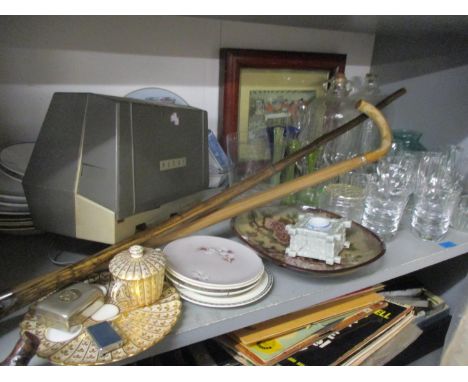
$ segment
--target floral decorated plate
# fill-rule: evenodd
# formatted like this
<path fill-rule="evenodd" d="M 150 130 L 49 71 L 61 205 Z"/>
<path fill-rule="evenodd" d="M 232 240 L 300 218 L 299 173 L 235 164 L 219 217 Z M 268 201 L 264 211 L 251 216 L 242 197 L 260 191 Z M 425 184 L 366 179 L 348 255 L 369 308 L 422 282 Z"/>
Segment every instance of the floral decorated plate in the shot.
<path fill-rule="evenodd" d="M 245 245 L 232 240 L 214 236 L 200 236 L 191 236 L 173 241 L 163 249 L 167 259 L 166 271 L 174 278 L 195 286 L 208 289 L 220 289 L 224 290 L 241 288 L 252 284 L 259 280 L 265 270 L 261 259 L 253 249 Z"/>
<path fill-rule="evenodd" d="M 342 260 L 340 264 L 328 265 L 324 262 L 306 257 L 290 257 L 284 253 L 289 244 L 289 235 L 285 229 L 286 225 L 295 223 L 299 214 L 309 212 L 315 215 L 336 218 L 338 215 L 322 210 L 299 206 L 270 206 L 253 210 L 233 218 L 231 222 L 232 227 L 239 237 L 263 256 L 284 267 L 306 272 L 327 273 L 335 273 L 344 272 L 364 265 L 379 259 L 385 252 L 385 244 L 373 233 L 364 227 L 354 222 L 347 232 L 347 239 L 351 244 L 349 248 L 344 248 L 340 254 Z"/>
<path fill-rule="evenodd" d="M 28 312 L 20 325 L 22 334 L 26 331 L 31 332 L 41 340 L 37 352 L 38 356 L 48 359 L 54 364 L 65 365 L 97 365 L 114 363 L 138 354 L 159 342 L 170 332 L 176 323 L 181 313 L 181 303 L 179 294 L 174 287 L 166 283 L 161 297 L 155 304 L 132 310 L 121 309 L 121 313 L 112 320 L 112 324 L 124 339 L 124 344 L 119 348 L 108 353 L 101 355 L 85 328 L 96 323 L 92 318 L 88 318 L 83 324 L 79 334 L 75 337 L 67 341 L 59 342 L 53 342 L 47 334 L 48 329 L 34 313 Z M 102 272 L 91 277 L 88 281 L 105 286 L 108 292 L 112 287 L 110 272 Z M 116 304 L 120 307 L 120 301 Z"/>
<path fill-rule="evenodd" d="M 196 293 L 200 295 L 209 296 L 219 297 L 228 296 L 233 296 L 243 294 L 254 288 L 260 280 L 248 286 L 234 289 L 225 289 L 227 290 L 219 289 L 211 289 L 199 287 L 193 285 L 185 282 L 173 276 L 169 273 L 166 273 L 165 277 L 174 285 L 179 292 L 188 291 Z"/>
<path fill-rule="evenodd" d="M 186 300 L 195 304 L 208 307 L 221 308 L 230 308 L 248 305 L 262 298 L 271 290 L 273 283 L 273 276 L 267 271 L 265 271 L 260 279 L 251 290 L 239 295 L 231 296 L 210 296 L 204 295 L 188 290 L 179 289 L 180 294 L 182 299 Z"/>

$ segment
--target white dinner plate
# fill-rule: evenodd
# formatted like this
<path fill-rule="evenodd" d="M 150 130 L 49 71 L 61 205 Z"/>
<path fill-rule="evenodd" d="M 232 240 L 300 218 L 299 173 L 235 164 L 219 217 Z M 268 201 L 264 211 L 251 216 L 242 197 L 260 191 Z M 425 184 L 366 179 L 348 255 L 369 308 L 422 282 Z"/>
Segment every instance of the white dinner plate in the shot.
<path fill-rule="evenodd" d="M 32 220 L 22 221 L 5 221 L 1 220 L 0 223 L 0 229 L 20 228 L 29 228 L 34 227 L 34 224 Z"/>
<path fill-rule="evenodd" d="M 206 296 L 193 292 L 185 290 L 178 290 L 182 299 L 202 306 L 220 308 L 230 308 L 248 305 L 259 300 L 263 297 L 270 291 L 273 284 L 273 276 L 266 270 L 260 281 L 256 286 L 256 287 L 245 293 L 240 295 L 223 297 Z"/>
<path fill-rule="evenodd" d="M 0 214 L 2 214 L 6 212 L 11 212 L 15 213 L 20 212 L 22 213 L 23 212 L 29 213 L 29 209 L 28 205 L 24 205 L 18 204 L 12 205 L 0 204 Z"/>
<path fill-rule="evenodd" d="M 33 221 L 31 217 L 29 216 L 14 216 L 6 215 L 8 216 L 2 215 L 0 215 L 0 225 L 4 223 L 32 223 Z"/>
<path fill-rule="evenodd" d="M 31 218 L 30 211 L 26 212 L 14 211 L 16 212 L 5 211 L 1 211 L 0 214 L 0 219 L 8 218 L 9 219 L 18 219 Z"/>
<path fill-rule="evenodd" d="M 244 283 L 231 285 L 227 284 L 216 284 L 203 282 L 189 278 L 183 276 L 174 272 L 170 269 L 166 267 L 166 274 L 171 278 L 176 279 L 176 280 L 194 288 L 199 288 L 214 291 L 224 292 L 231 291 L 235 291 L 239 289 L 246 288 L 253 285 L 259 281 L 263 274 L 264 268 L 262 270 L 256 277 Z M 199 273 L 196 274 L 199 275 Z"/>
<path fill-rule="evenodd" d="M 32 152 L 34 148 L 34 143 L 21 143 L 5 147 L 0 153 L 0 162 L 3 167 L 12 172 L 23 177 L 28 165 Z"/>
<path fill-rule="evenodd" d="M 166 271 L 178 279 L 194 286 L 209 289 L 238 289 L 252 284 L 260 278 L 264 271 L 263 262 L 254 250 L 233 240 L 212 236 L 190 236 L 170 242 L 163 250 L 167 258 Z"/>
<path fill-rule="evenodd" d="M 4 173 L 4 174 L 9 176 L 15 179 L 16 181 L 21 182 L 22 182 L 22 180 L 23 176 L 11 171 L 6 168 L 0 163 L 0 172 Z"/>
<path fill-rule="evenodd" d="M 125 97 L 143 100 L 150 102 L 155 102 L 159 103 L 177 105 L 188 106 L 188 104 L 183 98 L 176 94 L 166 89 L 149 87 L 145 88 L 139 89 L 127 94 Z"/>
<path fill-rule="evenodd" d="M 5 195 L 4 195 L 0 194 L 0 200 L 1 202 L 12 203 L 26 204 L 27 202 L 26 197 L 24 196 Z"/>
<path fill-rule="evenodd" d="M 16 208 L 28 208 L 28 204 L 26 203 L 22 203 L 10 202 L 2 201 L 0 198 L 0 210 L 2 206 Z"/>
<path fill-rule="evenodd" d="M 223 296 L 233 296 L 245 293 L 250 290 L 257 286 L 259 280 L 248 286 L 237 289 L 220 290 L 218 289 L 210 289 L 198 287 L 188 284 L 176 278 L 168 273 L 166 273 L 166 277 L 177 289 L 182 291 L 186 290 L 194 292 L 202 295 L 222 297 Z"/>
<path fill-rule="evenodd" d="M 25 198 L 24 189 L 23 191 L 22 183 L 12 177 L 8 175 L 3 172 L 0 172 L 0 195 L 8 197 L 18 197 Z"/>
<path fill-rule="evenodd" d="M 33 226 L 34 227 L 29 227 L 9 228 L 4 228 L 0 229 L 0 233 L 14 235 L 23 236 L 30 235 L 34 235 L 43 233 L 44 232 L 38 229 Z"/>

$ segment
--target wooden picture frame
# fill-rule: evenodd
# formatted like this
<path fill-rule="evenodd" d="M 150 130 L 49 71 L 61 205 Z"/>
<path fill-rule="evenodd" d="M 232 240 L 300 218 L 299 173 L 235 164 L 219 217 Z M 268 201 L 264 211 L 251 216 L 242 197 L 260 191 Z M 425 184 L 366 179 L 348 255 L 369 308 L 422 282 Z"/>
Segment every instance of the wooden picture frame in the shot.
<path fill-rule="evenodd" d="M 322 83 L 329 79 L 338 72 L 344 73 L 347 55 L 338 54 L 257 50 L 222 48 L 220 54 L 220 121 L 218 133 L 218 138 L 224 148 L 226 148 L 226 135 L 236 133 L 240 136 L 246 136 L 245 128 L 246 108 L 248 115 L 249 103 L 253 94 L 258 94 L 265 92 L 279 95 L 287 92 L 292 97 L 300 97 L 306 92 L 312 91 L 311 97 L 323 94 Z M 238 127 L 241 119 L 243 128 Z"/>

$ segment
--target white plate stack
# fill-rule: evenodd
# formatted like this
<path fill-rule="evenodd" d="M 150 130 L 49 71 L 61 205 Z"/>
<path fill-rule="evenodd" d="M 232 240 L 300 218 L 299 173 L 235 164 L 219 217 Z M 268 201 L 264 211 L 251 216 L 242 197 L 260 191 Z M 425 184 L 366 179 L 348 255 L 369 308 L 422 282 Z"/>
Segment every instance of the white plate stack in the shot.
<path fill-rule="evenodd" d="M 21 234 L 31 234 L 39 232 L 34 226 L 24 192 L 22 185 L 22 180 L 34 147 L 34 143 L 22 143 L 6 147 L 0 151 L 0 233 Z"/>
<path fill-rule="evenodd" d="M 235 241 L 223 238 L 211 236 L 192 236 L 176 240 L 164 247 L 164 252 L 167 257 L 166 276 L 178 290 L 182 298 L 195 304 L 209 307 L 228 308 L 246 305 L 254 302 L 265 296 L 271 289 L 273 282 L 271 274 L 266 271 L 262 261 L 255 251 L 248 247 Z"/>

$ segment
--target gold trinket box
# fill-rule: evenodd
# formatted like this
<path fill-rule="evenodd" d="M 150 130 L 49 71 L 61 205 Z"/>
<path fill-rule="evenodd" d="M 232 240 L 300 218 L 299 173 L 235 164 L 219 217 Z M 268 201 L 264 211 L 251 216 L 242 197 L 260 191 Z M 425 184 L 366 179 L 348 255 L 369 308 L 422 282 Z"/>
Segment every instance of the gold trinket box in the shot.
<path fill-rule="evenodd" d="M 162 251 L 158 249 L 147 248 L 137 245 L 128 248 L 130 250 L 119 253 L 110 261 L 109 268 L 115 282 L 110 294 L 111 298 L 118 303 L 119 306 L 125 309 L 131 309 L 146 306 L 153 304 L 160 298 L 163 288 L 166 263 L 166 259 Z"/>
<path fill-rule="evenodd" d="M 39 316 L 46 326 L 62 330 L 68 331 L 74 326 L 80 324 L 98 310 L 104 303 L 104 292 L 97 286 L 84 283 L 77 283 L 55 293 L 37 304 L 35 308 L 35 313 Z"/>

